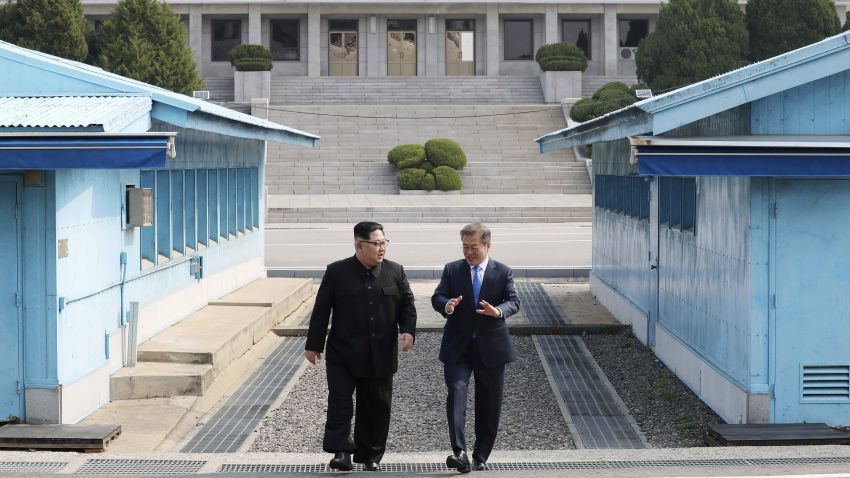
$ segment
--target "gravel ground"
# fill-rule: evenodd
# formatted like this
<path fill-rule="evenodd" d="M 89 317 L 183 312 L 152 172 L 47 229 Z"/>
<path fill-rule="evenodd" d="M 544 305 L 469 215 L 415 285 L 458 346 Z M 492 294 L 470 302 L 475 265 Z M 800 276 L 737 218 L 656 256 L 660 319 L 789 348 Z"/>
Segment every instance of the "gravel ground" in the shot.
<path fill-rule="evenodd" d="M 626 405 L 653 447 L 664 448 L 705 446 L 702 436 L 708 424 L 724 422 L 660 361 L 656 358 L 652 351 L 632 336 L 618 335 L 590 335 L 583 337 L 585 344 Z"/>
<path fill-rule="evenodd" d="M 442 375 L 442 365 L 437 359 L 441 334 L 423 333 L 417 336 L 416 347 L 409 353 L 400 355 L 399 371 L 395 377 L 391 425 L 387 448 L 387 452 L 400 452 L 450 450 L 445 413 L 445 387 Z M 527 337 L 513 337 L 518 359 L 506 368 L 506 391 L 503 403 L 502 418 L 495 450 L 550 450 L 574 448 L 574 443 L 565 424 L 531 338 Z M 324 362 L 314 366 L 309 366 L 279 408 L 264 419 L 251 451 L 264 452 L 320 452 L 325 417 L 327 390 Z M 467 417 L 467 440 L 470 447 L 474 439 L 473 415 L 474 393 L 470 393 Z"/>

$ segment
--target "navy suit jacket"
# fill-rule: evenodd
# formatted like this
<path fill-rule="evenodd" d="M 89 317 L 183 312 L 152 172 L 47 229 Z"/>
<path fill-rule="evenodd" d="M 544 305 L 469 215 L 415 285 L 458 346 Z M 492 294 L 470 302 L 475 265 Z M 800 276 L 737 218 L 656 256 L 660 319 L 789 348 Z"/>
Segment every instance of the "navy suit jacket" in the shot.
<path fill-rule="evenodd" d="M 457 363 L 471 346 L 473 331 L 481 360 L 485 367 L 504 365 L 515 360 L 515 353 L 505 320 L 519 311 L 520 302 L 514 286 L 512 271 L 509 267 L 490 258 L 483 277 L 479 300 L 483 300 L 500 309 L 503 317 L 498 318 L 476 313 L 481 307 L 474 303 L 470 267 L 467 261 L 462 259 L 445 265 L 440 282 L 431 299 L 433 308 L 447 319 L 443 335 L 439 357 L 442 362 L 449 364 Z M 445 313 L 445 306 L 449 300 L 462 295 L 463 299 L 450 316 Z"/>

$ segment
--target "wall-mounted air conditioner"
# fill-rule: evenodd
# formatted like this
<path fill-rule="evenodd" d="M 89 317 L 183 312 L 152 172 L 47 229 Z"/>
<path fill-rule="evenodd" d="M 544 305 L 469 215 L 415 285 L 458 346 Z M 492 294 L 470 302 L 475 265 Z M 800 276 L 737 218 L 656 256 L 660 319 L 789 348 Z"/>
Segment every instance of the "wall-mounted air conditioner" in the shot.
<path fill-rule="evenodd" d="M 197 91 L 193 91 L 193 97 L 196 98 L 205 100 L 209 100 L 210 98 L 210 92 L 207 90 L 195 90 Z"/>
<path fill-rule="evenodd" d="M 624 47 L 620 49 L 620 57 L 623 59 L 634 59 L 634 55 L 635 56 L 638 49 L 637 47 Z"/>
<path fill-rule="evenodd" d="M 126 187 L 127 221 L 128 227 L 144 227 L 151 226 L 153 222 L 153 191 L 149 188 L 138 188 L 130 186 Z"/>

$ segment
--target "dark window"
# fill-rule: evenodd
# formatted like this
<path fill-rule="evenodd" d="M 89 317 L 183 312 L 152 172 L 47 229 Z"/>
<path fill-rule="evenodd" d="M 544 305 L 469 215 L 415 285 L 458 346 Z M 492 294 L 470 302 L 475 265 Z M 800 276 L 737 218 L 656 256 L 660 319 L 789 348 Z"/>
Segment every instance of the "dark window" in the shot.
<path fill-rule="evenodd" d="M 231 49 L 241 43 L 241 20 L 212 20 L 212 61 L 229 61 L 229 53 Z"/>
<path fill-rule="evenodd" d="M 358 20 L 329 20 L 329 31 L 358 31 Z"/>
<path fill-rule="evenodd" d="M 273 61 L 300 61 L 300 50 L 299 46 L 300 42 L 299 27 L 299 20 L 295 19 L 288 19 L 284 20 L 271 20 L 271 37 L 270 48 Z"/>
<path fill-rule="evenodd" d="M 475 27 L 475 20 L 446 20 L 446 31 L 474 31 Z"/>
<path fill-rule="evenodd" d="M 670 200 L 671 178 L 667 177 L 659 178 L 659 224 L 669 226 L 670 216 Z"/>
<path fill-rule="evenodd" d="M 670 192 L 670 228 L 681 228 L 682 210 L 682 178 L 672 178 Z"/>
<path fill-rule="evenodd" d="M 695 178 L 667 178 L 659 178 L 660 197 L 659 202 L 659 223 L 669 227 L 695 233 L 696 207 L 696 183 Z"/>
<path fill-rule="evenodd" d="M 532 20 L 504 20 L 504 60 L 532 60 L 534 55 L 533 40 L 533 25 Z"/>
<path fill-rule="evenodd" d="M 415 19 L 406 19 L 404 20 L 387 20 L 387 26 L 388 30 L 395 31 L 415 31 L 417 28 L 417 23 Z"/>
<path fill-rule="evenodd" d="M 640 219 L 648 219 L 650 214 L 650 182 L 644 179 L 641 179 L 640 186 Z"/>
<path fill-rule="evenodd" d="M 587 58 L 591 59 L 590 30 L 591 20 L 564 20 L 562 23 L 562 41 L 566 43 L 572 43 L 582 50 Z"/>
<path fill-rule="evenodd" d="M 649 32 L 649 21 L 646 19 L 619 19 L 618 23 L 619 47 L 638 47 L 641 40 L 645 38 Z"/>

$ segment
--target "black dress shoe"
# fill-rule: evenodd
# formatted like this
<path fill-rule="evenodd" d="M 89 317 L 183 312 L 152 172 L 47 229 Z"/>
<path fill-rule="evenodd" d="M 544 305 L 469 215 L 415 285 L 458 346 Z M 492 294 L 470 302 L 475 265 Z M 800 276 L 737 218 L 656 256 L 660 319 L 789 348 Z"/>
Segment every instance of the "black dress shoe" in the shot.
<path fill-rule="evenodd" d="M 455 469 L 461 473 L 468 473 L 471 471 L 471 467 L 469 459 L 466 452 L 462 450 L 455 454 L 449 455 L 446 460 L 447 467 Z"/>
<path fill-rule="evenodd" d="M 368 462 L 364 462 L 363 467 L 364 467 L 364 471 L 370 471 L 374 472 L 381 471 L 381 469 L 378 463 L 372 462 L 366 461 Z"/>
<path fill-rule="evenodd" d="M 485 471 L 485 463 L 476 461 L 474 459 L 472 469 L 475 471 Z"/>
<path fill-rule="evenodd" d="M 354 468 L 351 459 L 351 454 L 347 452 L 336 452 L 334 456 L 329 463 L 329 468 L 340 471 L 350 471 Z"/>

